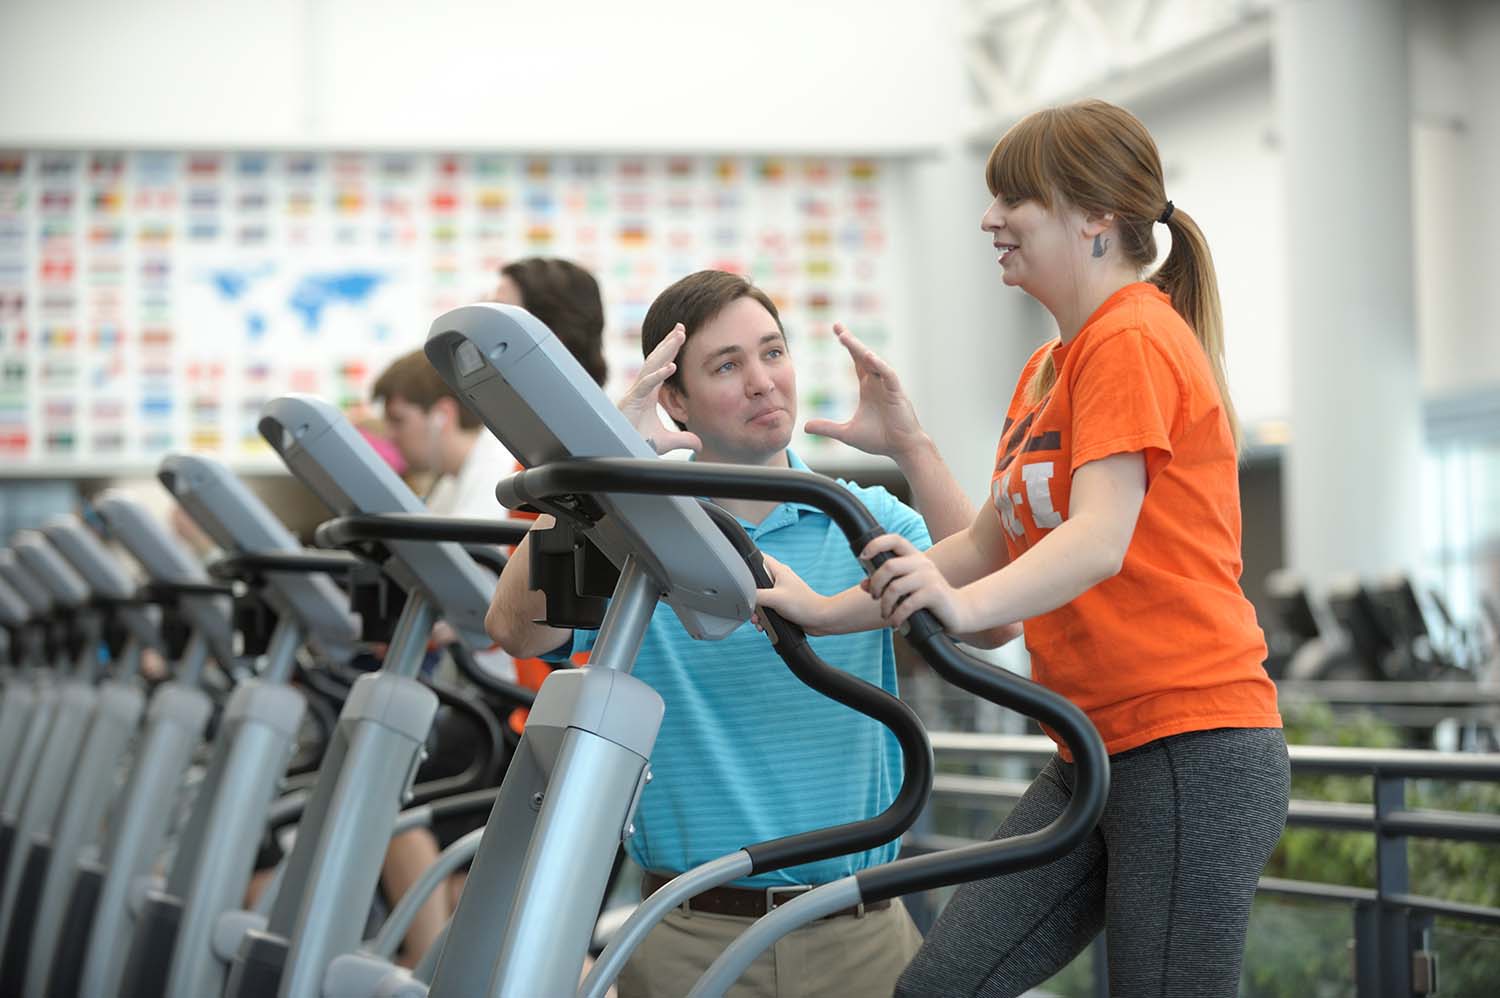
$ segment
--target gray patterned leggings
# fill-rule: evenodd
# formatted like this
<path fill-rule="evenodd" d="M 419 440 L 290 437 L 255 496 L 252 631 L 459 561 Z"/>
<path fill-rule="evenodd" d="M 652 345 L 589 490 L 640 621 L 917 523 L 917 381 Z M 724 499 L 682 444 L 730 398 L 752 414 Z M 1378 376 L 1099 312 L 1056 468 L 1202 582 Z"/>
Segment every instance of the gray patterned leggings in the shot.
<path fill-rule="evenodd" d="M 1256 882 L 1285 825 L 1289 793 L 1289 761 L 1280 729 L 1258 728 L 1202 731 L 1167 737 L 1111 757 L 1111 790 L 1099 827 L 1072 853 L 1045 866 L 962 886 L 951 900 L 897 985 L 897 998 L 1011 998 L 1047 980 L 1072 960 L 1102 929 L 1106 932 L 1112 997 L 1235 996 Z M 1053 757 L 997 831 L 997 839 L 1042 829 L 1066 806 L 1074 779 L 1074 767 Z"/>

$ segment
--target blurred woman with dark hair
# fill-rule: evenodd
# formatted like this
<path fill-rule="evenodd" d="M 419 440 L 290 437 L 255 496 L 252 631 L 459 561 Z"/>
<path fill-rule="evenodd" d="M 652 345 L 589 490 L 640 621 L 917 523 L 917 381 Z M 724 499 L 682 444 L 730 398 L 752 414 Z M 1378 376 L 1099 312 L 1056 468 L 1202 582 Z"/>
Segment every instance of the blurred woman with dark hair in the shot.
<path fill-rule="evenodd" d="M 603 386 L 608 373 L 603 353 L 604 310 L 598 283 L 588 271 L 569 261 L 557 258 L 530 257 L 512 262 L 501 268 L 499 282 L 492 295 L 494 301 L 524 307 L 549 327 L 598 384 Z"/>

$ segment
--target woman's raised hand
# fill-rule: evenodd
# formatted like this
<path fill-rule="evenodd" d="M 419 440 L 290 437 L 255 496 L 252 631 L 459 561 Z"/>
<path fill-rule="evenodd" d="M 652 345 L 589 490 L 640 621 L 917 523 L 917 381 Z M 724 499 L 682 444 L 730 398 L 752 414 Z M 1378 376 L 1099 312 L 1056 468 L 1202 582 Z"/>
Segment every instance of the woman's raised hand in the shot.
<path fill-rule="evenodd" d="M 859 398 L 855 412 L 848 421 L 840 422 L 824 419 L 809 420 L 805 426 L 806 432 L 838 440 L 864 452 L 898 458 L 925 443 L 926 435 L 894 369 L 840 324 L 835 324 L 833 331 L 850 356 L 858 378 Z"/>

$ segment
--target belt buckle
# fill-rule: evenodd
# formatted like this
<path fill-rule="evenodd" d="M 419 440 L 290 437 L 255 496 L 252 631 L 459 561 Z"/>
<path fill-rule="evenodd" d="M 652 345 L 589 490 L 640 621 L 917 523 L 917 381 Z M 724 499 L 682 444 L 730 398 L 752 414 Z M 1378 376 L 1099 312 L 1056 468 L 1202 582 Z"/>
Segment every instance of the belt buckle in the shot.
<path fill-rule="evenodd" d="M 765 906 L 768 913 L 792 898 L 788 898 L 784 901 L 778 902 L 775 896 L 779 893 L 798 895 L 812 890 L 814 885 L 778 885 L 765 888 Z"/>

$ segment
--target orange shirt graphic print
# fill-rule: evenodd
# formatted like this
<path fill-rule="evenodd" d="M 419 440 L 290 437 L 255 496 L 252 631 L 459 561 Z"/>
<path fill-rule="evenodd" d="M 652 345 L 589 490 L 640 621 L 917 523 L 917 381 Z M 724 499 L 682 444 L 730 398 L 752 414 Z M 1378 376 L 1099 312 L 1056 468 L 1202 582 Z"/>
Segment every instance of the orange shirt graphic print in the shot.
<path fill-rule="evenodd" d="M 1232 434 L 1206 354 L 1164 293 L 1142 282 L 1124 287 L 1104 303 L 1070 342 L 1039 347 L 1023 370 L 1002 429 L 991 490 L 1012 562 L 1069 517 L 1072 476 L 1082 465 L 1120 453 L 1141 453 L 1148 487 L 1120 570 L 1059 607 L 1024 621 L 1033 678 L 1068 698 L 1088 713 L 1112 754 L 1173 733 L 1217 727 L 1279 726 L 1274 688 L 1261 666 L 1266 647 L 1252 607 L 1239 588 L 1240 534 L 1237 460 Z M 1049 353 L 1057 370 L 1056 382 L 1039 402 L 1030 402 L 1026 386 Z"/>
<path fill-rule="evenodd" d="M 1062 523 L 1066 516 L 1070 477 L 1066 464 L 1061 431 L 1036 426 L 1037 414 L 1046 412 L 1051 393 L 1018 421 L 1008 418 L 1003 430 L 991 487 L 991 499 L 1000 517 L 1013 557 L 1030 546 L 1029 533 L 1036 539 Z M 1026 521 L 1032 525 L 1028 533 Z"/>

